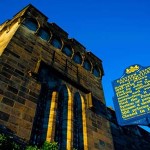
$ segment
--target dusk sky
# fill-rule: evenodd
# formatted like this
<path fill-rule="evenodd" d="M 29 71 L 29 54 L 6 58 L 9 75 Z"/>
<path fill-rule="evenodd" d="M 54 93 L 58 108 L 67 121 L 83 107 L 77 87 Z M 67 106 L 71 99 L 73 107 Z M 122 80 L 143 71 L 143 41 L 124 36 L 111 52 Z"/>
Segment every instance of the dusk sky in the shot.
<path fill-rule="evenodd" d="M 7 20 L 12 18 L 15 14 L 29 4 L 33 5 L 49 18 L 47 22 L 54 22 L 68 33 L 70 38 L 74 38 L 78 41 L 85 46 L 87 51 L 91 51 L 103 61 L 103 66 L 105 74 L 102 80 L 104 91 L 105 98 L 107 106 L 115 107 L 113 105 L 112 97 L 114 96 L 112 85 L 111 82 L 116 79 L 120 78 L 123 74 L 124 70 L 128 67 L 135 64 L 139 64 L 143 66 L 150 66 L 150 4 L 150 0 L 77 0 L 73 1 L 69 0 L 41 0 L 43 1 L 35 0 L 1 0 L 0 5 L 0 24 Z"/>

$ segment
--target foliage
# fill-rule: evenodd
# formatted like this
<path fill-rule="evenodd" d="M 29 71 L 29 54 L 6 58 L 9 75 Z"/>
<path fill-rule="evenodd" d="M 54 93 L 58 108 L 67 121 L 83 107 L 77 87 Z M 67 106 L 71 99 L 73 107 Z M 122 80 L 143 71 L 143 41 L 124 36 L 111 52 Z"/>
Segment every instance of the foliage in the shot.
<path fill-rule="evenodd" d="M 45 141 L 41 149 L 42 150 L 58 150 L 58 144 L 55 142 L 49 142 Z"/>
<path fill-rule="evenodd" d="M 27 146 L 25 150 L 40 150 L 36 147 L 38 146 Z"/>
<path fill-rule="evenodd" d="M 41 148 L 39 148 L 36 146 L 27 146 L 25 150 L 58 150 L 58 146 L 56 142 L 47 142 L 45 141 Z"/>
<path fill-rule="evenodd" d="M 4 143 L 4 141 L 5 143 L 7 139 L 5 135 L 4 134 L 0 134 L 0 144 Z"/>
<path fill-rule="evenodd" d="M 17 144 L 14 142 L 12 142 L 12 146 L 13 150 L 21 150 L 21 146 Z"/>
<path fill-rule="evenodd" d="M 16 143 L 11 141 L 10 139 L 11 138 L 4 135 L 5 134 L 0 134 L 0 150 L 5 150 L 9 149 L 10 150 L 19 150 L 22 148 Z"/>
<path fill-rule="evenodd" d="M 9 139 L 12 137 L 6 136 L 4 134 L 0 134 L 0 150 L 23 150 L 20 145 L 19 145 L 15 142 Z M 30 145 L 25 148 L 25 150 L 58 150 L 58 146 L 57 142 L 49 142 L 45 141 L 41 148 L 39 148 L 36 146 L 32 146 Z M 73 150 L 78 150 L 74 148 Z"/>
<path fill-rule="evenodd" d="M 0 149 L 6 149 L 7 147 L 7 140 L 6 136 L 3 135 L 5 134 L 0 134 Z"/>

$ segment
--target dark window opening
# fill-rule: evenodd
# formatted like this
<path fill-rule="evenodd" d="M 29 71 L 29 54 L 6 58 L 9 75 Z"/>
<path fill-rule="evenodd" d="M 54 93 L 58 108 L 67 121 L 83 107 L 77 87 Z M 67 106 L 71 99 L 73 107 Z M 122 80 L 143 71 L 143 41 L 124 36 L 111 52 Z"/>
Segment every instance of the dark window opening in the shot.
<path fill-rule="evenodd" d="M 97 66 L 96 65 L 93 69 L 93 73 L 96 77 L 100 77 L 100 72 Z"/>
<path fill-rule="evenodd" d="M 66 46 L 62 49 L 62 51 L 63 53 L 70 57 L 71 57 L 73 52 L 72 52 L 71 48 L 70 48 Z"/>
<path fill-rule="evenodd" d="M 55 38 L 53 39 L 52 40 L 51 44 L 56 48 L 61 49 L 62 45 L 61 41 Z"/>
<path fill-rule="evenodd" d="M 37 145 L 41 145 L 45 140 L 45 134 L 47 134 L 43 132 L 45 132 L 45 128 L 44 130 L 43 126 L 46 122 L 46 119 L 44 123 L 44 119 L 42 118 L 45 118 L 45 111 L 44 111 L 46 107 L 47 103 L 48 98 L 47 100 L 47 98 L 48 96 L 50 101 L 50 93 L 48 93 L 48 88 L 46 84 L 42 84 L 41 90 L 39 98 L 39 101 L 37 105 L 36 113 L 33 126 L 31 140 L 32 143 Z"/>
<path fill-rule="evenodd" d="M 38 24 L 36 23 L 37 22 L 31 19 L 25 19 L 23 23 L 23 25 L 27 27 L 29 29 L 33 31 L 36 31 L 38 27 Z"/>
<path fill-rule="evenodd" d="M 48 41 L 50 38 L 50 33 L 49 33 L 45 30 L 44 29 L 40 29 L 38 35 L 44 40 Z"/>
<path fill-rule="evenodd" d="M 80 93 L 76 93 L 74 97 L 74 101 L 73 112 L 73 147 L 77 149 L 82 150 L 84 149 L 83 142 L 83 133 L 82 118 L 82 109 L 81 98 L 79 94 Z"/>
<path fill-rule="evenodd" d="M 81 64 L 82 63 L 82 59 L 80 53 L 76 53 L 73 58 L 73 61 L 78 64 Z"/>
<path fill-rule="evenodd" d="M 49 66 L 42 62 L 41 61 L 40 67 L 38 73 L 37 81 L 41 83 L 41 89 L 39 97 L 37 103 L 36 113 L 35 115 L 33 127 L 32 129 L 31 142 L 33 144 L 39 145 L 39 146 L 43 144 L 43 143 L 46 139 L 48 124 L 50 110 L 51 104 L 51 100 L 53 91 L 57 91 L 58 87 L 60 87 L 60 82 L 61 82 L 59 78 L 57 77 Z"/>
<path fill-rule="evenodd" d="M 57 143 L 58 141 L 59 148 L 62 149 L 66 149 L 67 132 L 67 118 L 68 114 L 67 116 L 68 110 L 68 94 L 66 86 L 63 86 L 60 91 L 59 94 L 58 99 L 58 103 L 56 117 L 56 122 L 55 135 L 54 139 Z"/>
<path fill-rule="evenodd" d="M 89 61 L 87 60 L 85 60 L 83 66 L 86 70 L 90 71 L 91 69 L 91 65 Z"/>

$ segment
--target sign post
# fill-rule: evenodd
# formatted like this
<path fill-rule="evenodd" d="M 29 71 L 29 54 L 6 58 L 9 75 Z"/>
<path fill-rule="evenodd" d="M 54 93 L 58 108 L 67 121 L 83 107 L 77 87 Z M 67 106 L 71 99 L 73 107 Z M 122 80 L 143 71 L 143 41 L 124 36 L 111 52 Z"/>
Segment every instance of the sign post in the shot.
<path fill-rule="evenodd" d="M 126 69 L 122 77 L 112 82 L 113 88 L 115 95 L 113 99 L 115 109 L 118 122 L 119 125 L 136 125 L 134 124 L 141 125 L 150 125 L 150 67 L 143 67 L 139 65 L 133 65 Z"/>

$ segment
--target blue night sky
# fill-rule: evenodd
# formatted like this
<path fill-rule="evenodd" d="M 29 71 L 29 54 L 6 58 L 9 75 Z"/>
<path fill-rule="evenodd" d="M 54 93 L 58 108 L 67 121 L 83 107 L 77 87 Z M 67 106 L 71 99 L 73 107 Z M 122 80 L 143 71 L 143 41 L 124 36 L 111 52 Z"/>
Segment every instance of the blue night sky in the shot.
<path fill-rule="evenodd" d="M 150 50 L 150 0 L 78 0 L 74 1 L 68 0 L 47 0 L 43 1 L 35 0 L 1 0 L 0 7 L 0 24 L 6 20 L 11 18 L 19 11 L 24 7 L 29 4 L 33 5 L 49 18 L 48 22 L 54 22 L 68 33 L 70 38 L 74 38 L 86 47 L 87 50 L 93 52 L 97 56 L 103 61 L 103 66 L 105 74 L 102 80 L 104 91 L 105 98 L 107 106 L 114 107 L 112 99 L 113 95 L 114 95 L 111 82 L 116 79 L 122 76 L 125 69 L 129 66 L 135 64 L 139 64 L 143 66 L 149 66 Z"/>

